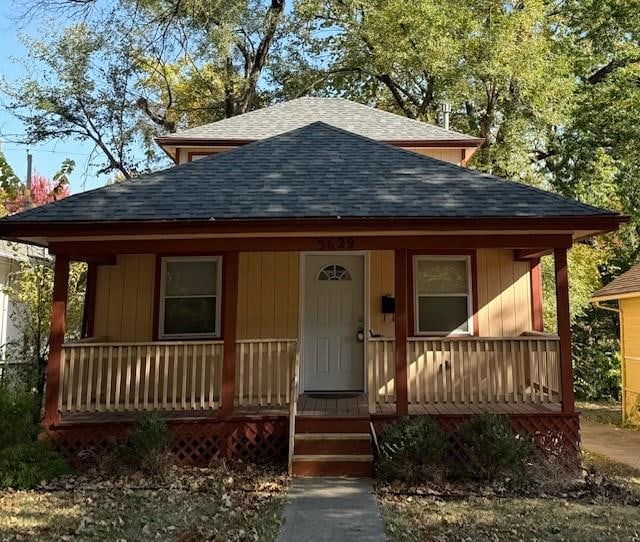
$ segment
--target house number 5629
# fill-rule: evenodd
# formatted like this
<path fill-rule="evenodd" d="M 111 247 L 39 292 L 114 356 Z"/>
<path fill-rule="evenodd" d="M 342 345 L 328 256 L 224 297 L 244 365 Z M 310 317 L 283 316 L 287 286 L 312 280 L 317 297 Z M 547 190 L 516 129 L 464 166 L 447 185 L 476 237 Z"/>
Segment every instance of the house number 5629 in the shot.
<path fill-rule="evenodd" d="M 354 248 L 355 243 L 354 238 L 350 237 L 337 237 L 333 238 L 322 238 L 318 240 L 318 246 L 320 250 L 349 250 Z"/>

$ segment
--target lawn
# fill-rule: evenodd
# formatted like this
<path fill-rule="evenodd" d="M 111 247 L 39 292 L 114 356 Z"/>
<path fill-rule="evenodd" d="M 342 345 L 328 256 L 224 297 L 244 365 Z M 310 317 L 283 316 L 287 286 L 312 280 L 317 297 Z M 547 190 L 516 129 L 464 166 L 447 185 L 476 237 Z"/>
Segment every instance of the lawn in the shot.
<path fill-rule="evenodd" d="M 623 427 L 621 408 L 620 402 L 584 402 L 576 402 L 576 408 L 581 414 L 581 419 L 590 422 L 613 425 Z"/>
<path fill-rule="evenodd" d="M 638 494 L 640 473 L 589 453 L 585 458 L 585 467 L 593 466 L 598 472 L 593 481 L 597 488 L 593 491 L 571 491 L 522 497 L 468 492 L 430 492 L 425 488 L 421 495 L 416 492 L 397 492 L 383 487 L 378 490 L 379 501 L 388 536 L 393 541 L 457 542 L 511 541 L 592 542 L 607 540 L 640 541 L 640 498 Z"/>
<path fill-rule="evenodd" d="M 63 540 L 144 541 L 149 540 L 191 542 L 206 540 L 223 541 L 267 541 L 276 540 L 280 525 L 286 487 L 286 477 L 281 474 L 249 467 L 245 470 L 233 472 L 223 468 L 207 469 L 174 469 L 159 482 L 131 476 L 114 480 L 80 477 L 70 478 L 40 490 L 0 492 L 0 540 Z"/>

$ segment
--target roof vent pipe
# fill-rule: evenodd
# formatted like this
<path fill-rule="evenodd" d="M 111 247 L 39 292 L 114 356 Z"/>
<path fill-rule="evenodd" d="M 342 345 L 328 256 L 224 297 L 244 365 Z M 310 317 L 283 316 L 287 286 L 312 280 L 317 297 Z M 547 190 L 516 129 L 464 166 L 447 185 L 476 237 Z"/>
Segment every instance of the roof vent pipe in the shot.
<path fill-rule="evenodd" d="M 442 115 L 442 125 L 445 130 L 449 130 L 450 126 L 450 119 L 451 107 L 449 103 L 448 102 L 444 102 L 441 107 Z"/>

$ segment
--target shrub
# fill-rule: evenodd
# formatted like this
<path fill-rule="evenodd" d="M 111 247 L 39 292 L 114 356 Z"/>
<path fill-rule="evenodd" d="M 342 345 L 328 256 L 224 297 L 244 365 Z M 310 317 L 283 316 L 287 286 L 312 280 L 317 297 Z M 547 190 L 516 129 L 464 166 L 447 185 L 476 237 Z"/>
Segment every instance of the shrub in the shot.
<path fill-rule="evenodd" d="M 18 489 L 30 489 L 34 488 L 44 481 L 48 481 L 70 472 L 70 468 L 62 456 L 52 449 L 48 443 L 36 440 L 18 444 L 6 448 L 0 451 L 0 487 L 6 488 L 10 487 Z"/>
<path fill-rule="evenodd" d="M 532 455 L 532 446 L 530 442 L 513 433 L 506 416 L 488 413 L 482 413 L 474 417 L 460 426 L 454 437 L 458 443 L 465 457 L 463 461 L 456 461 L 456 470 L 458 475 L 463 478 L 490 482 L 499 478 L 516 477 L 524 479 L 527 459 Z"/>
<path fill-rule="evenodd" d="M 444 461 L 448 448 L 448 437 L 435 420 L 428 416 L 410 417 L 403 418 L 387 426 L 383 434 L 377 471 L 380 478 L 387 481 L 398 480 L 413 483 L 436 478 L 443 474 Z"/>
<path fill-rule="evenodd" d="M 39 396 L 21 389 L 2 384 L 0 388 L 0 450 L 15 445 L 32 441 L 36 439 L 38 432 L 38 422 L 40 405 Z"/>
<path fill-rule="evenodd" d="M 170 440 L 167 424 L 158 413 L 142 413 L 137 417 L 128 440 L 121 450 L 121 457 L 128 465 L 140 468 L 147 474 L 158 475 L 163 473 L 167 465 L 167 451 Z"/>

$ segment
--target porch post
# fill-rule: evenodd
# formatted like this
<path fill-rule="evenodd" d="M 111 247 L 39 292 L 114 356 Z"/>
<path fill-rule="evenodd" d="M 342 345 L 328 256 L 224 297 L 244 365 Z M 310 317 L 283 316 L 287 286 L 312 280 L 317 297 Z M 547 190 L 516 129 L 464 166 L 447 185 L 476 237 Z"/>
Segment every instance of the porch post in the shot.
<path fill-rule="evenodd" d="M 407 371 L 407 348 L 408 326 L 408 316 L 407 311 L 408 307 L 407 290 L 408 292 L 407 249 L 395 249 L 395 272 L 394 276 L 395 286 L 395 335 L 396 411 L 397 415 L 399 416 L 408 414 Z"/>
<path fill-rule="evenodd" d="M 562 412 L 574 412 L 574 401 L 572 355 L 569 298 L 568 272 L 567 259 L 567 248 L 554 248 L 555 277 L 557 309 L 557 327 L 560 340 L 560 374 L 562 397 Z"/>
<path fill-rule="evenodd" d="M 231 415 L 234 409 L 235 387 L 236 341 L 238 290 L 239 252 L 228 252 L 223 255 L 223 289 L 222 293 L 223 299 L 223 354 L 222 377 L 221 407 L 220 414 L 224 416 Z"/>
<path fill-rule="evenodd" d="M 47 364 L 47 370 L 45 408 L 43 424 L 49 426 L 59 421 L 59 411 L 58 398 L 59 394 L 62 347 L 64 341 L 70 258 L 67 254 L 58 254 L 55 258 L 53 291 L 48 360 Z"/>

